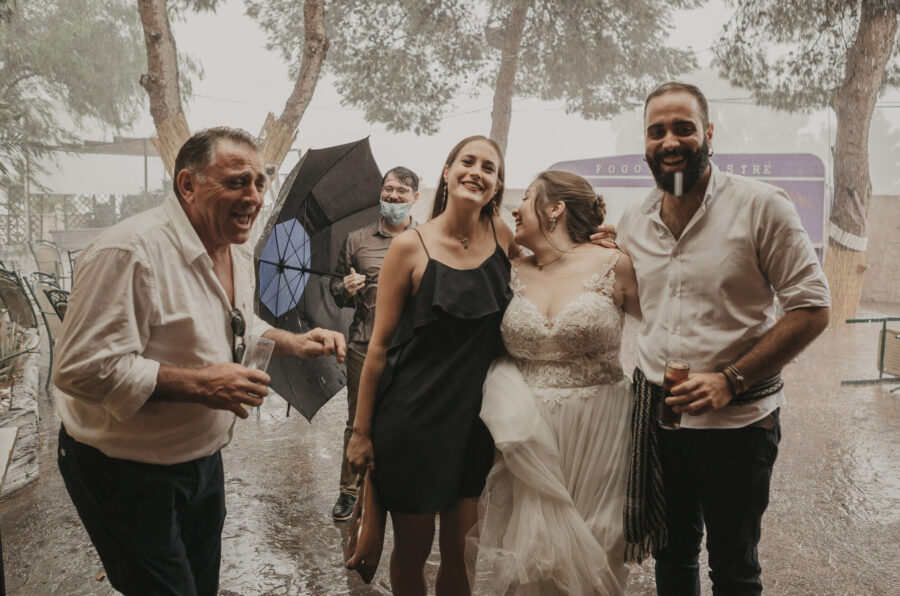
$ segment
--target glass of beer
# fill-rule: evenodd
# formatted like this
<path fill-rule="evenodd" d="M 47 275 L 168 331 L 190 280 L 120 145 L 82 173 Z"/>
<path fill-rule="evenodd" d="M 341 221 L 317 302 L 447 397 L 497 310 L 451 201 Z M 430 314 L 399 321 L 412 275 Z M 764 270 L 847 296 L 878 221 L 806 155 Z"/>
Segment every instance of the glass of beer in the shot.
<path fill-rule="evenodd" d="M 674 412 L 673 408 L 665 403 L 665 398 L 671 395 L 670 389 L 687 379 L 690 371 L 690 362 L 680 359 L 671 359 L 666 362 L 663 385 L 664 393 L 663 397 L 659 402 L 657 410 L 657 419 L 660 427 L 669 430 L 678 429 L 680 426 L 681 414 Z"/>

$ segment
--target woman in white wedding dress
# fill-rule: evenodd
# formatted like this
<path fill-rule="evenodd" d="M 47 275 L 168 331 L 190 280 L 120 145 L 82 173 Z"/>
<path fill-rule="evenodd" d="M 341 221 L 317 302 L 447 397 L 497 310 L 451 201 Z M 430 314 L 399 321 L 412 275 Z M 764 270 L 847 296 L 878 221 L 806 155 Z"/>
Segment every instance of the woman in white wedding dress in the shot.
<path fill-rule="evenodd" d="M 630 426 L 631 392 L 629 379 L 623 374 L 619 359 L 624 313 L 640 318 L 635 275 L 628 255 L 590 243 L 589 237 L 603 221 L 605 205 L 586 180 L 569 172 L 543 172 L 528 189 L 523 203 L 513 212 L 516 222 L 516 242 L 534 254 L 514 260 L 510 284 L 515 294 L 504 315 L 501 330 L 508 356 L 496 360 L 487 376 L 481 416 L 491 432 L 496 446 L 495 461 L 479 504 L 479 523 L 470 540 L 469 569 L 474 576 L 477 555 L 478 572 L 488 577 L 496 594 L 623 594 L 627 575 L 623 522 L 628 456 L 631 445 Z"/>

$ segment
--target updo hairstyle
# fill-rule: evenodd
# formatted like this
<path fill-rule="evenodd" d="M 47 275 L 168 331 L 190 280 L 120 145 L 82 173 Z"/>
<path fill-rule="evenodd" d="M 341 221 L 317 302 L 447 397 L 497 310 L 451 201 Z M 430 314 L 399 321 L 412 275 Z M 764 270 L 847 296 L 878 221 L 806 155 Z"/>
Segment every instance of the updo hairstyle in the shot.
<path fill-rule="evenodd" d="M 542 233 L 546 236 L 549 218 L 546 214 L 555 203 L 562 201 L 566 205 L 565 216 L 566 229 L 571 239 L 577 244 L 590 242 L 590 237 L 604 221 L 606 209 L 603 197 L 595 193 L 593 188 L 586 179 L 570 172 L 549 170 L 539 174 L 536 179 L 533 207 Z"/>

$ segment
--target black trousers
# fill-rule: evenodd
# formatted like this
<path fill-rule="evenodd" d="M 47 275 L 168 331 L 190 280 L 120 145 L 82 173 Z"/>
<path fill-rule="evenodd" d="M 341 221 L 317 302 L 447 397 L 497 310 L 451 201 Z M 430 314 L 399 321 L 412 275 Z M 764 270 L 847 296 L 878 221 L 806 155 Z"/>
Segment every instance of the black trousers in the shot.
<path fill-rule="evenodd" d="M 153 465 L 108 457 L 98 450 L 72 439 L 62 427 L 59 434 L 58 464 L 68 492 L 99 555 L 112 586 L 126 595 L 216 595 L 218 588 L 222 529 L 225 517 L 224 484 L 221 453 L 175 465 Z"/>
<path fill-rule="evenodd" d="M 717 596 L 759 595 L 762 591 L 757 547 L 760 537 L 762 516 L 768 504 L 771 475 L 781 435 L 777 410 L 774 427 L 768 429 L 756 426 L 734 429 L 694 430 L 690 429 L 662 430 L 658 432 L 665 490 L 668 545 L 654 553 L 657 591 L 660 596 L 700 596 L 700 587 L 698 560 L 705 526 L 707 537 L 706 541 L 713 592 Z"/>

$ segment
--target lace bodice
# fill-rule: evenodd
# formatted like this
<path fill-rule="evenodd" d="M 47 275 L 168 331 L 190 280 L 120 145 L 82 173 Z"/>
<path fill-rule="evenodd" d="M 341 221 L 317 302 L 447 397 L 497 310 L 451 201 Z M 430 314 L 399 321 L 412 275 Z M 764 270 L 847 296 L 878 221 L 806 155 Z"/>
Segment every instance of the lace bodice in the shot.
<path fill-rule="evenodd" d="M 613 302 L 616 257 L 597 273 L 584 281 L 585 292 L 576 297 L 550 320 L 523 294 L 525 287 L 519 279 L 516 268 L 512 268 L 510 284 L 514 295 L 505 313 L 501 327 L 503 341 L 508 352 L 516 361 L 528 385 L 546 402 L 557 402 L 571 397 L 593 395 L 598 385 L 607 385 L 622 381 L 623 375 L 619 354 L 625 313 Z"/>

